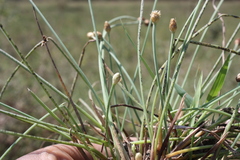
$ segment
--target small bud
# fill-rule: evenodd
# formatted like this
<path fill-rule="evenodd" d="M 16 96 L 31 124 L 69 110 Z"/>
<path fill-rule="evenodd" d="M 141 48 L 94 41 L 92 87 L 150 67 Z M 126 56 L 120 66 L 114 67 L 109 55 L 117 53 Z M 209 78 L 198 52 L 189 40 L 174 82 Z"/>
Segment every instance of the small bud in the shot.
<path fill-rule="evenodd" d="M 93 32 L 88 32 L 87 35 L 88 38 L 91 39 L 95 39 L 95 33 Z M 97 30 L 97 35 L 99 40 L 103 39 L 102 38 L 102 33 L 98 31 Z"/>
<path fill-rule="evenodd" d="M 111 27 L 109 23 L 107 22 L 109 21 L 105 21 L 104 25 L 104 29 L 108 34 L 111 30 Z"/>
<path fill-rule="evenodd" d="M 105 115 L 102 115 L 102 118 L 105 119 Z"/>
<path fill-rule="evenodd" d="M 171 18 L 169 25 L 169 29 L 172 33 L 176 33 L 175 32 L 177 28 L 177 24 L 175 19 L 173 18 Z"/>
<path fill-rule="evenodd" d="M 93 34 L 94 36 L 93 32 L 88 32 L 87 35 L 88 38 L 91 39 L 94 37 Z"/>
<path fill-rule="evenodd" d="M 240 38 L 239 38 L 235 40 L 235 44 L 236 46 L 240 46 Z"/>
<path fill-rule="evenodd" d="M 120 72 L 119 74 L 118 72 L 114 74 L 112 79 L 112 83 L 115 85 L 119 82 L 121 81 L 121 77 Z"/>
<path fill-rule="evenodd" d="M 160 19 L 161 13 L 160 11 L 156 10 L 154 11 L 152 11 L 151 15 L 150 13 L 150 18 L 153 23 L 155 23 Z"/>
<path fill-rule="evenodd" d="M 99 40 L 102 40 L 102 33 L 97 31 L 97 35 Z M 95 33 L 94 34 L 95 36 Z"/>
<path fill-rule="evenodd" d="M 239 82 L 240 82 L 240 72 L 236 77 L 236 81 Z"/>
<path fill-rule="evenodd" d="M 142 160 L 143 158 L 142 154 L 139 152 L 137 154 L 136 152 L 135 159 L 136 160 Z"/>
<path fill-rule="evenodd" d="M 144 16 L 143 18 L 142 16 L 142 20 L 143 22 L 145 20 Z M 138 17 L 138 21 L 140 21 L 141 19 L 140 17 Z"/>
<path fill-rule="evenodd" d="M 144 19 L 144 23 L 147 27 L 148 26 L 150 21 L 147 19 L 145 21 Z"/>

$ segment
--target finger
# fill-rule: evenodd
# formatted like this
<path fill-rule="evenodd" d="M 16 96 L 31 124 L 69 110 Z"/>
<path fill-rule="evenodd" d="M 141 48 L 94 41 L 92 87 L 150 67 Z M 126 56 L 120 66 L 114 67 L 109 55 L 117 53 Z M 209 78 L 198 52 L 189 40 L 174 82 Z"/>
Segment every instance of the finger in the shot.
<path fill-rule="evenodd" d="M 62 144 L 55 144 L 57 145 L 53 145 L 43 148 L 37 150 L 27 154 L 17 159 L 18 160 L 56 160 L 60 159 L 75 160 L 75 159 L 84 160 L 84 158 L 83 156 L 75 146 L 71 146 Z M 89 160 L 91 160 L 93 159 L 89 152 L 85 151 L 86 154 Z M 96 146 L 97 148 L 98 146 L 98 145 Z M 93 145 L 95 146 L 95 144 Z"/>

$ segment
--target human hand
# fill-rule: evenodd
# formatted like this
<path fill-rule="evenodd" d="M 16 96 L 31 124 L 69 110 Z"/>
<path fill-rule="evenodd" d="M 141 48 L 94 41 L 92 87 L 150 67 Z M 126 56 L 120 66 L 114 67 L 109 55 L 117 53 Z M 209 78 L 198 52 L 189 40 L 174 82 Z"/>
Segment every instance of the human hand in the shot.
<path fill-rule="evenodd" d="M 18 160 L 85 160 L 84 156 L 81 154 L 77 147 L 68 145 L 61 144 L 58 144 L 49 146 L 42 148 L 27 154 L 17 159 Z M 93 146 L 96 150 L 100 151 L 102 146 L 97 144 L 93 144 Z M 89 152 L 85 151 L 86 154 L 88 158 L 88 160 L 92 160 L 93 159 Z"/>

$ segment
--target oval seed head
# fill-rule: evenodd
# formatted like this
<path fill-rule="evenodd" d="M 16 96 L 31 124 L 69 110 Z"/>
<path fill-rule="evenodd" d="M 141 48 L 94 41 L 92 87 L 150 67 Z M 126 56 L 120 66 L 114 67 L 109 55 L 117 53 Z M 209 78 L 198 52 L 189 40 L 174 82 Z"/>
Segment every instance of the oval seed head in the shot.
<path fill-rule="evenodd" d="M 239 38 L 235 40 L 235 44 L 236 46 L 240 46 L 240 38 Z"/>
<path fill-rule="evenodd" d="M 169 25 L 169 29 L 172 33 L 176 33 L 175 32 L 177 29 L 177 24 L 175 19 L 173 18 L 171 18 Z"/>
<path fill-rule="evenodd" d="M 108 34 L 111 30 L 111 28 L 109 23 L 107 22 L 109 21 L 105 21 L 104 25 L 104 29 Z"/>
<path fill-rule="evenodd" d="M 102 33 L 98 31 L 97 30 L 97 35 L 99 40 L 102 40 Z M 95 32 L 94 35 L 95 37 Z"/>
<path fill-rule="evenodd" d="M 142 154 L 139 152 L 137 154 L 136 152 L 135 159 L 136 160 L 142 160 L 143 158 Z"/>
<path fill-rule="evenodd" d="M 142 23 L 145 19 L 146 18 L 142 17 Z M 141 19 L 140 17 L 138 17 L 138 21 L 140 21 Z"/>
<path fill-rule="evenodd" d="M 91 39 L 96 39 L 95 32 L 88 32 L 87 35 L 88 38 Z M 97 35 L 99 40 L 102 40 L 102 33 L 98 31 L 97 30 Z"/>
<path fill-rule="evenodd" d="M 240 82 L 240 72 L 236 77 L 236 81 L 239 82 Z"/>
<path fill-rule="evenodd" d="M 151 15 L 150 13 L 150 18 L 153 23 L 155 23 L 160 19 L 161 13 L 160 11 L 156 10 L 154 11 L 152 11 Z"/>
<path fill-rule="evenodd" d="M 93 32 L 89 32 L 88 31 L 87 36 L 89 39 L 93 39 L 94 35 Z"/>
<path fill-rule="evenodd" d="M 112 78 L 112 81 L 113 85 L 117 85 L 116 84 L 121 81 L 121 77 L 120 72 L 119 74 L 118 72 L 114 74 Z"/>
<path fill-rule="evenodd" d="M 147 19 L 145 21 L 144 19 L 144 23 L 147 27 L 148 26 L 150 21 Z"/>

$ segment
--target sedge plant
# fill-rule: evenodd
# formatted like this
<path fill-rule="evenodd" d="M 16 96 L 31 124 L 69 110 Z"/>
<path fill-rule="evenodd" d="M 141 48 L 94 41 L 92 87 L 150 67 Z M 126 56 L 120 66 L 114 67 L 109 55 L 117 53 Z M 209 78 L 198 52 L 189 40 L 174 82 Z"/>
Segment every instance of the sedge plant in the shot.
<path fill-rule="evenodd" d="M 24 133 L 9 130 L 1 129 L 0 133 L 17 137 L 16 141 L 2 154 L 0 159 L 4 159 L 16 145 L 26 138 L 45 142 L 66 144 L 78 147 L 84 157 L 84 149 L 91 154 L 93 159 L 122 159 L 127 160 L 134 159 L 138 160 L 145 159 L 157 160 L 170 159 L 232 159 L 240 157 L 239 147 L 240 143 L 240 124 L 239 101 L 240 77 L 236 78 L 236 87 L 223 90 L 227 75 L 231 67 L 233 59 L 240 55 L 240 43 L 236 36 L 240 28 L 240 22 L 232 33 L 225 46 L 204 42 L 205 37 L 212 25 L 226 18 L 239 21 L 239 15 L 219 14 L 219 9 L 223 3 L 222 1 L 216 6 L 211 16 L 205 14 L 206 8 L 210 5 L 208 0 L 204 1 L 199 0 L 182 27 L 178 25 L 178 15 L 170 19 L 168 32 L 170 37 L 167 55 L 163 64 L 159 62 L 159 47 L 157 41 L 158 27 L 165 17 L 160 8 L 156 8 L 157 0 L 153 3 L 152 11 L 147 19 L 143 18 L 144 9 L 144 0 L 141 0 L 139 18 L 132 16 L 120 16 L 103 22 L 103 29 L 101 33 L 96 25 L 95 14 L 91 0 L 88 0 L 92 29 L 87 35 L 89 39 L 83 47 L 78 61 L 73 56 L 37 5 L 33 1 L 29 1 L 33 8 L 34 16 L 43 40 L 38 43 L 25 55 L 18 48 L 7 29 L 0 25 L 1 31 L 19 57 L 17 58 L 3 48 L 0 48 L 1 55 L 10 59 L 12 63 L 16 62 L 17 66 L 2 88 L 0 98 L 4 95 L 6 90 L 20 68 L 31 74 L 33 80 L 37 82 L 52 105 L 46 105 L 36 92 L 28 89 L 30 96 L 47 112 L 40 119 L 0 101 L 1 108 L 0 113 L 31 125 Z M 56 78 L 60 83 L 62 88 L 56 87 L 40 75 L 31 65 L 29 57 L 41 47 L 45 47 L 56 74 Z M 125 59 L 121 59 L 116 51 L 117 46 L 113 45 L 113 41 L 122 41 L 111 36 L 119 27 L 124 31 L 126 38 L 133 47 L 137 58 L 136 64 L 129 62 L 134 73 L 130 75 L 129 69 L 124 66 Z M 198 55 L 205 56 L 199 48 L 213 48 L 215 52 L 219 53 L 219 57 L 215 62 L 207 58 L 208 63 L 212 65 L 212 69 L 204 76 L 200 66 L 193 78 L 191 74 Z M 66 60 L 75 73 L 72 79 L 71 88 L 67 87 L 50 49 L 48 44 L 52 44 L 58 51 Z M 91 68 L 83 70 L 82 65 L 85 55 L 90 44 L 94 44 L 96 48 L 96 65 L 98 69 L 98 82 L 92 82 L 91 77 L 86 76 L 86 72 L 91 72 Z M 33 135 L 29 131 L 38 128 L 57 134 L 59 138 L 50 138 Z M 88 100 L 78 97 L 79 101 L 72 98 L 77 96 L 77 82 L 84 83 L 88 90 L 83 93 L 88 94 Z M 191 60 L 187 68 L 183 68 L 185 58 L 189 52 L 193 48 Z M 133 37 L 128 30 L 128 26 L 135 26 L 137 31 L 137 37 Z M 102 144 L 102 150 L 110 150 L 104 154 L 93 147 L 93 143 Z M 46 27 L 51 31 L 52 37 L 45 36 L 42 27 Z M 201 19 L 207 16 L 208 22 L 202 26 Z M 45 121 L 48 116 L 54 119 L 56 123 Z M 152 54 L 146 53 L 149 42 Z M 193 89 L 190 94 L 187 90 L 189 86 Z M 188 82 L 192 79 L 196 80 L 193 84 Z M 230 47 L 234 42 L 234 48 Z M 61 103 L 57 101 L 60 97 Z"/>

